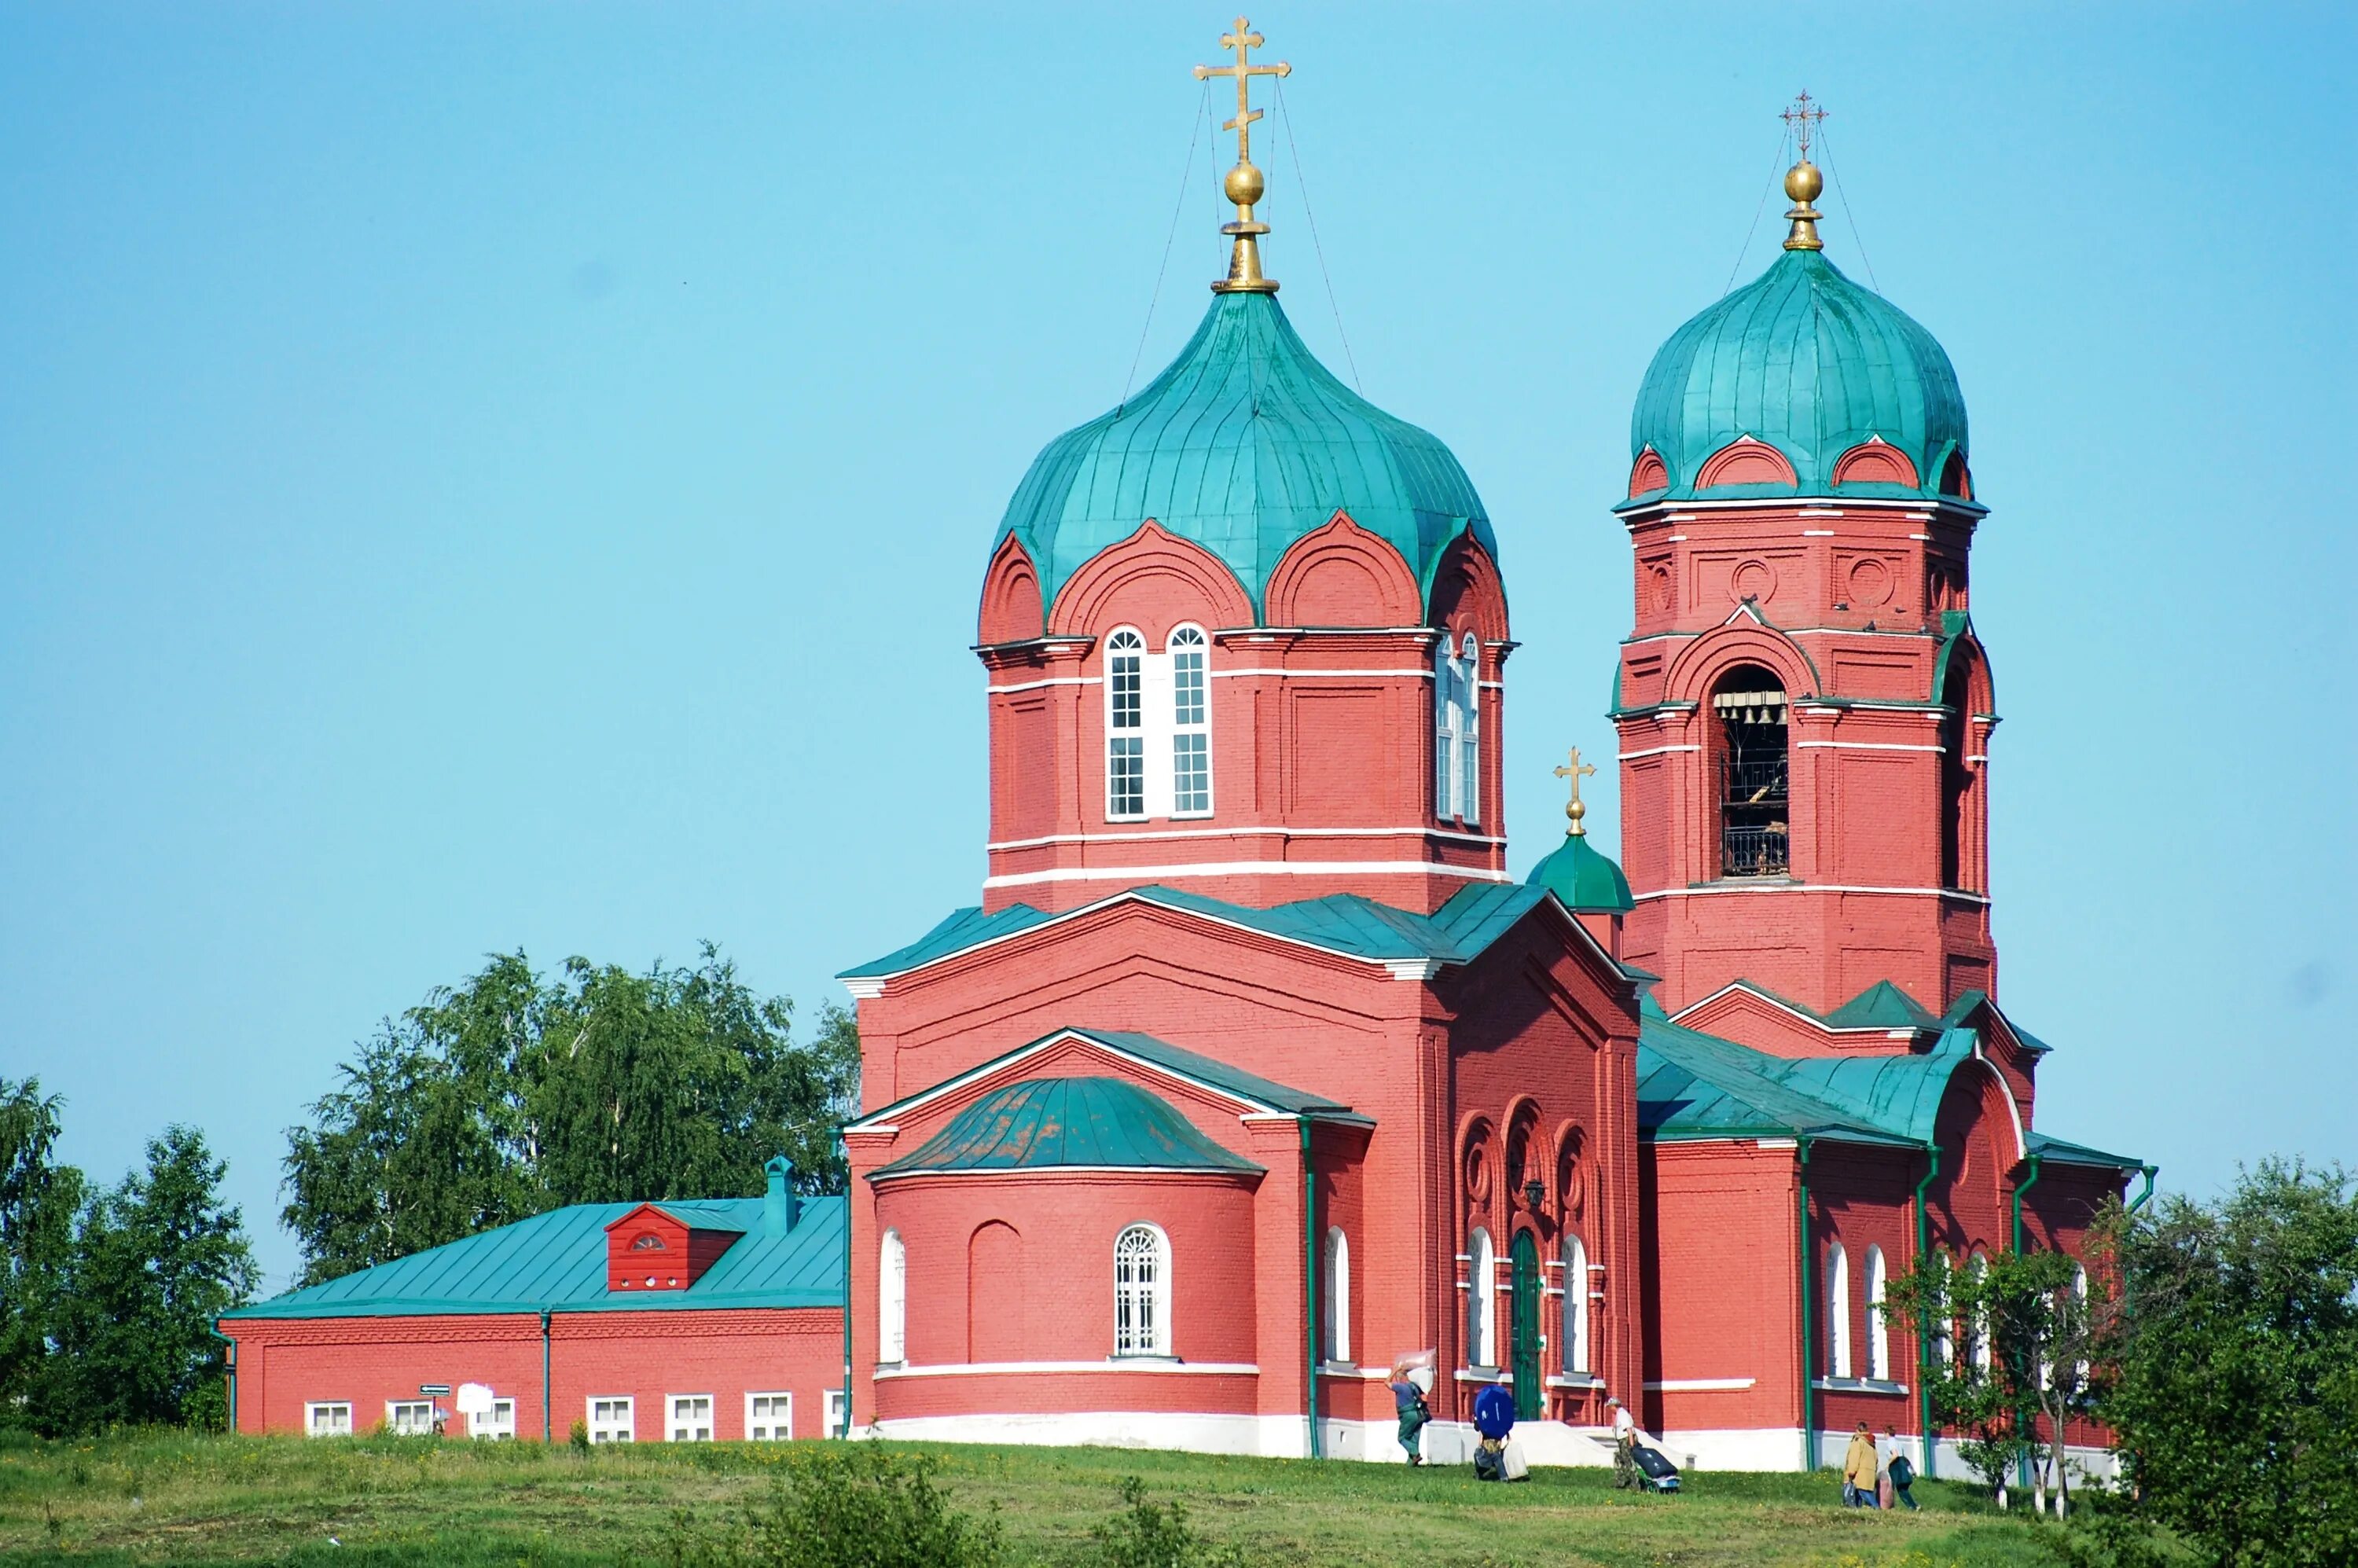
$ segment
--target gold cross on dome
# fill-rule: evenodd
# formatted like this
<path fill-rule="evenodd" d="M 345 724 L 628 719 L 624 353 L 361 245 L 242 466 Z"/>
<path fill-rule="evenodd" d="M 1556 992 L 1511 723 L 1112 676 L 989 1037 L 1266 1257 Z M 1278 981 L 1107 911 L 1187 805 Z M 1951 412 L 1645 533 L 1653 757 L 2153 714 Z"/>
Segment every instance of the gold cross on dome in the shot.
<path fill-rule="evenodd" d="M 1582 762 L 1580 749 L 1576 746 L 1570 749 L 1568 755 L 1569 765 L 1559 765 L 1553 769 L 1554 776 L 1569 779 L 1570 797 L 1565 810 L 1569 821 L 1568 835 L 1574 837 L 1585 836 L 1585 827 L 1582 821 L 1587 808 L 1580 795 L 1580 780 L 1585 776 L 1593 776 L 1597 771 L 1595 766 Z"/>
<path fill-rule="evenodd" d="M 1249 78 L 1262 75 L 1280 77 L 1290 75 L 1290 63 L 1249 64 L 1249 50 L 1264 46 L 1263 37 L 1250 30 L 1249 20 L 1241 16 L 1236 20 L 1234 31 L 1220 38 L 1221 48 L 1235 50 L 1236 64 L 1217 67 L 1197 65 L 1193 68 L 1195 79 L 1202 81 L 1219 75 L 1232 76 L 1237 82 L 1238 114 L 1221 127 L 1238 133 L 1238 165 L 1249 164 L 1249 124 L 1262 117 L 1262 112 L 1249 108 Z"/>
<path fill-rule="evenodd" d="M 1829 115 L 1804 88 L 1799 94 L 1793 105 L 1781 113 L 1780 117 L 1797 135 L 1799 157 L 1802 161 L 1807 161 L 1814 130 L 1817 124 Z"/>

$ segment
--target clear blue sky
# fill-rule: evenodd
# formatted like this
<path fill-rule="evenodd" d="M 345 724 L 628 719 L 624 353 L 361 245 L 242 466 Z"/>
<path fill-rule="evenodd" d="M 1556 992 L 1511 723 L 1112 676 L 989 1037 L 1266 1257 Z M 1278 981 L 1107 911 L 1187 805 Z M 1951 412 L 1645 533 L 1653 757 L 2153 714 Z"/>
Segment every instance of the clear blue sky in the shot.
<path fill-rule="evenodd" d="M 968 651 L 987 542 L 1033 452 L 1120 395 L 1152 294 L 1223 9 L 490 4 L 120 5 L 0 6 L 0 1066 L 69 1097 L 67 1154 L 111 1178 L 168 1119 L 200 1124 L 223 1153 L 276 1283 L 294 1259 L 274 1220 L 282 1133 L 373 1024 L 502 948 L 644 964 L 719 939 L 756 984 L 816 1010 L 838 968 L 904 942 L 979 892 L 984 817 L 981 675 Z M 2351 625 L 2355 14 L 2346 8 L 1780 6 L 1573 9 L 1295 5 L 1254 18 L 1295 72 L 1285 90 L 1335 295 L 1367 395 L 1452 443 L 1496 519 L 1515 615 L 1507 762 L 1517 870 L 1552 845 L 1560 748 L 1609 749 L 1606 677 L 1629 616 L 1626 536 L 1606 511 L 1625 485 L 1628 406 L 1651 350 L 1684 319 L 1775 255 L 1778 108 L 1802 85 L 1832 106 L 1829 254 L 1932 329 L 1963 376 L 1984 499 L 1974 606 L 1998 676 L 1993 846 L 2006 1003 L 2057 1048 L 2040 1076 L 2041 1126 L 2161 1161 L 2168 1183 L 2205 1192 L 2266 1152 L 2358 1155 Z M 1268 121 L 1270 265 L 1304 336 L 1347 374 L 1282 127 Z M 1184 341 L 1220 265 L 1214 156 L 1200 144 L 1140 377 Z"/>

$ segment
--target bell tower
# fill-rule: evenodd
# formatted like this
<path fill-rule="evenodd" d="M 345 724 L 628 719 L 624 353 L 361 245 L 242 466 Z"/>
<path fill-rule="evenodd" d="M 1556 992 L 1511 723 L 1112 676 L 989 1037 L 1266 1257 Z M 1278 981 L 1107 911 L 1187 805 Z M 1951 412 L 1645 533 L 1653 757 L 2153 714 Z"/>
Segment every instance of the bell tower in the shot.
<path fill-rule="evenodd" d="M 1949 358 L 1926 330 L 1826 260 L 1818 231 L 1823 178 L 1808 153 L 1821 111 L 1805 93 L 1788 115 L 1801 155 L 1785 178 L 1790 232 L 1775 265 L 1682 326 L 1656 354 L 1637 400 L 1628 500 L 1615 507 L 1633 542 L 1634 625 L 1619 654 L 1613 691 L 1625 818 L 1623 860 L 1635 900 L 1622 943 L 1626 960 L 1661 978 L 1656 997 L 1672 1013 L 1740 979 L 1823 1016 L 1885 980 L 1937 1013 L 1967 991 L 1995 989 L 1985 832 L 1989 736 L 1996 721 L 1988 664 L 1970 622 L 1969 550 L 1984 509 L 1973 497 L 1964 405 Z"/>

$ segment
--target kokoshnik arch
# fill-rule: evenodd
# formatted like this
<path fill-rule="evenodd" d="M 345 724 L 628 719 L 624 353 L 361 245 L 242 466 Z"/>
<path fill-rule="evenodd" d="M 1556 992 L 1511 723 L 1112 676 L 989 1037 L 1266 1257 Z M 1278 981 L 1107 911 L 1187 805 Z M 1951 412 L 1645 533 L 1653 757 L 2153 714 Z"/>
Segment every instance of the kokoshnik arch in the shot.
<path fill-rule="evenodd" d="M 2071 1249 L 2139 1163 L 2032 1130 L 2040 1042 L 2000 1011 L 1990 922 L 1987 786 L 1995 687 L 1970 615 L 1969 547 L 1980 521 L 1958 378 L 1934 338 L 1822 254 L 1806 121 L 1779 260 L 1671 334 L 1639 389 L 1621 518 L 1632 540 L 1634 623 L 1612 671 L 1627 873 L 1587 842 L 1574 752 L 1568 832 L 1525 880 L 1509 875 L 1499 774 L 1511 633 L 1498 532 L 1449 449 L 1347 389 L 1302 343 L 1261 267 L 1249 92 L 1260 40 L 1241 19 L 1223 41 L 1238 92 L 1231 265 L 1189 343 L 1140 394 L 1047 444 L 1019 484 L 986 558 L 976 634 L 989 713 L 989 838 L 979 902 L 843 979 L 858 1000 L 865 1098 L 847 1128 L 848 1199 L 566 1210 L 233 1314 L 244 1430 L 363 1423 L 475 1368 L 509 1401 L 506 1430 L 647 1441 L 839 1433 L 1396 1459 L 1386 1368 L 1400 1354 L 1438 1349 L 1431 1457 L 1469 1449 L 1472 1395 L 1510 1379 L 1535 1463 L 1607 1463 L 1606 1400 L 1621 1396 L 1673 1452 L 1718 1467 L 1817 1464 L 1857 1421 L 1922 1434 L 1921 1362 L 1945 1336 L 1882 1312 L 1885 1284 L 1933 1249 L 1961 1260 L 2024 1245 Z"/>

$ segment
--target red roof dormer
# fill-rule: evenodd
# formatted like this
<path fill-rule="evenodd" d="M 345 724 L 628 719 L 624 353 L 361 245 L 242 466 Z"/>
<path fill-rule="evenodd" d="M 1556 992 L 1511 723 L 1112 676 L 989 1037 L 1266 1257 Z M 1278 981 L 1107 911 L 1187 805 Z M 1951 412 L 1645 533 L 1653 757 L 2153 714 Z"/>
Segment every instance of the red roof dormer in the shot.
<path fill-rule="evenodd" d="M 742 1234 L 741 1228 L 694 1224 L 654 1204 L 642 1204 L 606 1226 L 608 1243 L 607 1290 L 614 1293 L 688 1289 Z"/>

